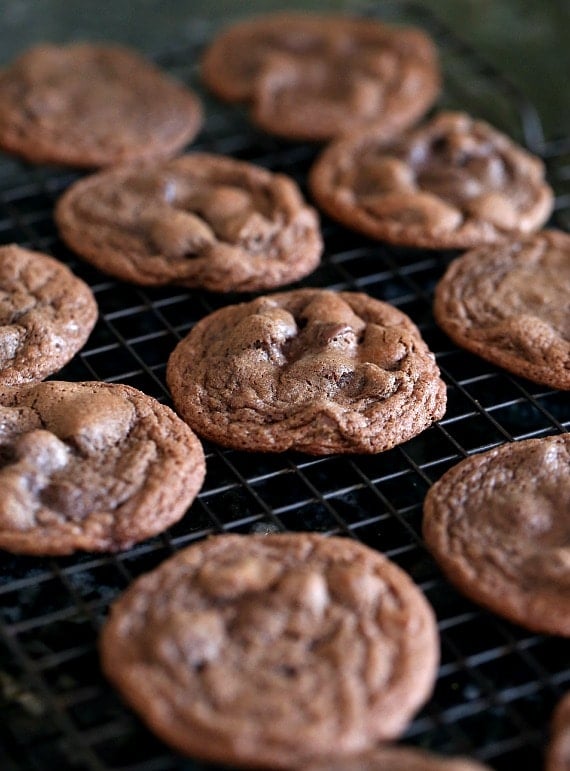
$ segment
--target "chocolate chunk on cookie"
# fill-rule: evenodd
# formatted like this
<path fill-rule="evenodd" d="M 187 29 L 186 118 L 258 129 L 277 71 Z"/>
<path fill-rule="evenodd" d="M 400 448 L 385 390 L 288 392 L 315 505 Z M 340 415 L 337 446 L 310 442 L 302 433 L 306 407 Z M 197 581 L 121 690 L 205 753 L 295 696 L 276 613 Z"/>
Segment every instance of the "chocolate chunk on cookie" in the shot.
<path fill-rule="evenodd" d="M 429 491 L 424 504 L 424 536 L 429 548 L 449 580 L 472 599 L 520 625 L 539 632 L 570 636 L 570 433 L 555 436 L 519 441 L 468 458 L 447 472 Z"/>
<path fill-rule="evenodd" d="M 276 13 L 239 22 L 221 33 L 207 50 L 202 63 L 202 76 L 206 83 L 220 98 L 232 102 L 245 102 L 250 108 L 252 121 L 270 133 L 298 140 L 328 140 L 366 126 L 373 126 L 386 141 L 418 120 L 435 100 L 440 89 L 440 76 L 436 50 L 430 39 L 418 29 L 392 26 L 373 20 L 330 15 Z"/>
<path fill-rule="evenodd" d="M 332 217 L 353 229 L 387 242 L 415 247 L 436 248 L 463 248 L 496 242 L 510 234 L 529 233 L 539 228 L 549 217 L 553 203 L 553 192 L 544 180 L 543 163 L 488 124 L 462 113 L 440 113 L 428 123 L 410 132 L 397 142 L 387 148 L 384 136 L 374 131 L 367 131 L 336 142 L 326 148 L 311 170 L 310 187 L 317 204 Z"/>
<path fill-rule="evenodd" d="M 0 488 L 0 547 L 16 553 L 40 555 L 65 555 L 77 550 L 98 551 L 118 551 L 161 532 L 181 518 L 199 490 L 205 474 L 204 456 L 200 443 L 190 429 L 166 406 L 128 386 L 95 382 L 74 383 L 51 381 L 4 390 L 0 394 Z"/>
<path fill-rule="evenodd" d="M 550 744 L 547 749 L 544 771 L 568 771 L 570 768 L 570 693 L 567 693 L 558 704 L 556 708 L 552 719 L 551 736 Z"/>
<path fill-rule="evenodd" d="M 316 212 L 306 205 L 293 179 L 229 157 L 206 154 L 192 154 L 170 161 L 108 170 L 79 181 L 64 194 L 56 207 L 56 221 L 62 237 L 72 249 L 99 268 L 120 278 L 140 284 L 155 285 L 172 283 L 222 292 L 266 289 L 292 282 L 311 272 L 318 265 L 322 249 L 322 241 Z"/>
<path fill-rule="evenodd" d="M 98 311 L 95 299 L 89 287 L 72 273 L 65 265 L 44 254 L 11 245 L 0 247 L 0 387 L 17 385 L 21 383 L 39 381 L 63 367 L 84 345 L 97 320 Z"/>
<path fill-rule="evenodd" d="M 190 90 L 173 80 L 132 50 L 112 45 L 83 43 L 64 46 L 46 45 L 33 48 L 23 54 L 0 74 L 0 148 L 36 163 L 58 163 L 81 167 L 105 166 L 142 158 L 173 155 L 194 138 L 202 123 L 202 110 L 198 99 Z"/>
<path fill-rule="evenodd" d="M 497 245 L 477 248 L 453 261 L 436 288 L 434 310 L 436 321 L 458 345 L 518 375 L 561 389 L 570 389 L 570 234 L 552 230 L 538 233 L 519 240 L 510 240 Z"/>
<path fill-rule="evenodd" d="M 177 410 L 197 433 L 223 445 L 239 449 L 275 452 L 294 449 L 316 455 L 340 452 L 373 453 L 385 450 L 420 433 L 445 413 L 446 391 L 433 356 L 410 319 L 396 308 L 360 293 L 334 292 L 321 289 L 303 289 L 258 298 L 251 302 L 227 306 L 202 319 L 178 345 L 168 361 L 167 379 Z"/>
<path fill-rule="evenodd" d="M 444 757 L 418 749 L 410 747 L 384 745 L 362 754 L 345 758 L 331 757 L 304 765 L 297 771 L 491 771 L 488 767 L 465 757 Z"/>
<path fill-rule="evenodd" d="M 281 769 L 297 768 L 310 757 L 333 754 L 342 755 L 367 749 L 377 740 L 398 736 L 431 693 L 438 662 L 438 637 L 433 613 L 419 589 L 402 570 L 382 555 L 354 541 L 311 534 L 282 534 L 258 536 L 217 536 L 186 549 L 134 583 L 114 605 L 101 637 L 102 670 L 153 731 L 182 753 L 213 761 L 242 766 Z"/>

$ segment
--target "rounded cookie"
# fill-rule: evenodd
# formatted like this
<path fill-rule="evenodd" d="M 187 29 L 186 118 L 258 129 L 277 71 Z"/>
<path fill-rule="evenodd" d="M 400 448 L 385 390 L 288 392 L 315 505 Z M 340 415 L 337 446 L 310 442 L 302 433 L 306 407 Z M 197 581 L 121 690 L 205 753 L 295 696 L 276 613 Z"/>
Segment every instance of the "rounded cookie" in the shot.
<path fill-rule="evenodd" d="M 205 474 L 204 456 L 200 443 L 192 432 L 171 410 L 154 399 L 128 386 L 95 382 L 73 382 L 49 381 L 34 385 L 0 392 L 0 488 L 0 547 L 16 553 L 43 555 L 65 555 L 77 550 L 98 551 L 118 551 L 161 532 L 181 518 L 199 490 Z"/>
<path fill-rule="evenodd" d="M 567 693 L 560 701 L 556 707 L 552 720 L 550 743 L 547 748 L 544 771 L 569 771 L 570 767 L 570 693 Z"/>
<path fill-rule="evenodd" d="M 458 345 L 518 375 L 561 389 L 570 389 L 570 234 L 552 230 L 537 233 L 520 240 L 510 240 L 497 245 L 477 248 L 453 261 L 435 291 L 434 313 L 437 322 Z"/>
<path fill-rule="evenodd" d="M 155 285 L 173 283 L 221 292 L 266 289 L 288 283 L 305 276 L 317 267 L 323 249 L 317 214 L 306 205 L 295 182 L 284 175 L 272 173 L 264 168 L 223 156 L 207 154 L 191 154 L 167 162 L 123 167 L 95 174 L 74 184 L 58 202 L 55 217 L 61 236 L 72 249 L 99 268 L 120 278 L 140 284 Z"/>
<path fill-rule="evenodd" d="M 236 23 L 218 36 L 207 50 L 202 62 L 202 76 L 208 86 L 223 100 L 248 103 L 253 122 L 268 132 L 298 140 L 328 140 L 372 124 L 385 139 L 390 139 L 419 119 L 435 100 L 440 90 L 440 75 L 436 49 L 431 40 L 418 29 L 393 26 L 373 20 L 337 15 L 274 13 Z"/>
<path fill-rule="evenodd" d="M 451 582 L 472 599 L 522 626 L 537 631 L 570 637 L 570 433 L 550 437 L 517 441 L 468 458 L 449 470 L 430 489 L 424 503 L 424 536 L 428 547 Z"/>
<path fill-rule="evenodd" d="M 361 293 L 335 292 L 322 289 L 301 289 L 254 299 L 250 302 L 222 308 L 199 321 L 170 355 L 166 376 L 177 410 L 197 433 L 220 444 L 238 449 L 277 452 L 293 449 L 317 455 L 339 452 L 373 453 L 385 450 L 420 433 L 445 413 L 446 390 L 434 358 L 411 320 L 396 308 Z"/>
<path fill-rule="evenodd" d="M 433 612 L 417 586 L 390 559 L 352 540 L 311 534 L 278 534 L 258 536 L 217 536 L 184 550 L 138 581 L 114 604 L 100 640 L 103 671 L 153 731 L 181 752 L 207 760 L 251 767 L 294 769 L 310 757 L 333 753 L 346 754 L 369 748 L 375 741 L 402 734 L 412 716 L 431 694 L 438 662 L 438 635 Z"/>
<path fill-rule="evenodd" d="M 0 247 L 0 387 L 17 385 L 27 382 L 39 381 L 62 368 L 85 344 L 97 320 L 98 308 L 90 288 L 62 263 L 46 255 L 13 245 Z"/>
<path fill-rule="evenodd" d="M 553 205 L 553 192 L 544 180 L 544 164 L 489 124 L 462 113 L 444 112 L 387 148 L 383 134 L 367 131 L 338 141 L 327 147 L 311 169 L 309 185 L 317 204 L 332 217 L 353 229 L 387 242 L 415 247 L 436 248 L 465 248 L 499 241 L 509 234 L 526 233 L 536 230 L 548 219 Z"/>
<path fill-rule="evenodd" d="M 26 51 L 0 73 L 0 147 L 35 163 L 59 163 L 81 167 L 105 166 L 134 159 L 172 155 L 193 139 L 202 123 L 202 110 L 198 99 L 190 90 L 173 80 L 135 52 L 116 45 L 81 43 L 66 46 L 42 45 Z"/>
<path fill-rule="evenodd" d="M 309 763 L 301 767 L 297 771 L 490 771 L 489 767 L 465 757 L 446 757 L 410 747 L 384 745 L 362 754 L 343 758 L 331 757 Z"/>

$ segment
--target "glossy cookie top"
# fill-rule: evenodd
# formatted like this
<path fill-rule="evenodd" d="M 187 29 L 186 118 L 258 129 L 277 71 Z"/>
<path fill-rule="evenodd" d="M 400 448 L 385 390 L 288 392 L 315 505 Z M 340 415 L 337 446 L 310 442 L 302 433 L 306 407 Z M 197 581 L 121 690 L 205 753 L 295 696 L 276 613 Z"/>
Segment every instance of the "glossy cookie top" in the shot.
<path fill-rule="evenodd" d="M 510 234 L 527 233 L 538 229 L 549 217 L 553 203 L 553 192 L 544 180 L 543 163 L 490 125 L 465 113 L 440 113 L 425 125 L 411 131 L 395 143 L 387 146 L 381 133 L 367 131 L 331 144 L 322 154 L 311 170 L 310 185 L 315 200 L 326 212 L 349 227 L 390 243 L 427 248 L 462 248 L 500 241 Z"/>

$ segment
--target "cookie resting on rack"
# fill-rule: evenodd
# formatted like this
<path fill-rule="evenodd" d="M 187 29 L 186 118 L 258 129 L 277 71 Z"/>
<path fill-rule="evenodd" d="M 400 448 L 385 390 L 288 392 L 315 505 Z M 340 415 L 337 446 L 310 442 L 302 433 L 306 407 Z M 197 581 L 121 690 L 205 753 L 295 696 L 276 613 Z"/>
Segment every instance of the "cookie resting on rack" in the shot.
<path fill-rule="evenodd" d="M 454 260 L 436 287 L 434 313 L 437 323 L 458 345 L 515 374 L 560 389 L 570 389 L 570 236 L 562 231 L 547 230 L 519 239 L 510 239 L 494 246 L 479 247 Z"/>
<path fill-rule="evenodd" d="M 412 321 L 398 309 L 362 293 L 336 292 L 320 289 L 302 289 L 260 297 L 250 302 L 225 307 L 200 320 L 174 350 L 168 361 L 167 380 L 177 411 L 199 435 L 226 446 L 246 450 L 276 452 L 293 449 L 316 455 L 335 453 L 375 453 L 390 448 L 420 433 L 445 414 L 446 390 L 433 356 Z"/>
<path fill-rule="evenodd" d="M 309 759 L 332 754 L 343 755 L 369 749 L 376 741 L 400 736 L 433 689 L 439 654 L 438 633 L 432 609 L 408 575 L 383 555 L 351 539 L 299 533 L 252 536 L 227 535 L 212 537 L 183 550 L 134 583 L 112 606 L 109 618 L 103 628 L 100 643 L 102 670 L 152 731 L 178 751 L 201 759 L 238 766 L 278 769 L 298 768 Z"/>
<path fill-rule="evenodd" d="M 552 720 L 551 733 L 551 738 L 546 753 L 546 759 L 544 771 L 568 771 L 570 768 L 570 693 L 567 693 L 559 702 L 556 707 Z"/>
<path fill-rule="evenodd" d="M 443 112 L 422 126 L 411 131 L 392 145 L 387 146 L 381 133 L 366 131 L 333 143 L 326 148 L 311 169 L 309 183 L 315 202 L 328 214 L 348 227 L 374 238 L 398 245 L 438 249 L 464 248 L 496 242 L 511 234 L 529 233 L 541 227 L 549 217 L 553 206 L 553 192 L 544 179 L 543 162 L 487 123 L 463 113 Z"/>
<path fill-rule="evenodd" d="M 0 388 L 30 382 L 40 381 L 62 368 L 85 344 L 97 320 L 98 308 L 91 289 L 62 263 L 44 254 L 12 245 L 0 247 Z"/>
<path fill-rule="evenodd" d="M 51 163 L 82 167 L 100 167 L 143 158 L 174 155 L 195 137 L 202 123 L 202 109 L 198 98 L 186 87 L 172 79 L 134 51 L 115 45 L 80 43 L 65 46 L 45 45 L 35 47 L 22 54 L 0 73 L 0 148 L 20 156 L 33 163 Z"/>
<path fill-rule="evenodd" d="M 219 155 L 196 153 L 165 162 L 126 166 L 104 171 L 76 182 L 58 202 L 55 216 L 60 235 L 75 252 L 100 269 L 121 279 L 144 285 L 176 284 L 222 292 L 268 289 L 295 281 L 313 271 L 320 261 L 322 242 L 317 213 L 304 202 L 297 184 L 285 175 L 272 173 L 264 168 Z"/>
<path fill-rule="evenodd" d="M 202 62 L 202 76 L 208 87 L 224 101 L 246 103 L 252 121 L 267 132 L 292 139 L 326 141 L 365 126 L 373 126 L 387 141 L 415 123 L 435 101 L 440 89 L 440 74 L 436 48 L 427 35 L 418 29 L 385 24 L 370 18 L 359 18 L 330 14 L 273 13 L 238 22 L 222 32 L 207 49 Z"/>
<path fill-rule="evenodd" d="M 560 435 L 517 441 L 467 458 L 444 474 L 430 489 L 425 500 L 423 529 L 426 543 L 446 576 L 468 597 L 512 621 L 534 631 L 570 637 L 570 432 Z"/>
<path fill-rule="evenodd" d="M 0 489 L 0 548 L 16 553 L 35 555 L 64 555 L 78 551 L 118 551 L 161 532 L 183 516 L 201 486 L 205 472 L 204 456 L 200 443 L 190 429 L 167 407 L 130 386 L 97 382 L 75 382 L 50 381 L 0 391 Z"/>

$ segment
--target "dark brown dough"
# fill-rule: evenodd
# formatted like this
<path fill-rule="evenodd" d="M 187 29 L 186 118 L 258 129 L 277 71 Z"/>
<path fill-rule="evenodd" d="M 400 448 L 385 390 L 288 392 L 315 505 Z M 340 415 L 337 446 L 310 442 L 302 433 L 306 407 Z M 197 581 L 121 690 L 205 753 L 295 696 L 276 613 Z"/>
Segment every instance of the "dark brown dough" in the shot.
<path fill-rule="evenodd" d="M 257 166 L 218 155 L 192 154 L 166 162 L 108 170 L 79 181 L 64 194 L 56 207 L 56 220 L 61 236 L 72 249 L 101 269 L 120 278 L 140 284 L 155 285 L 173 283 L 223 292 L 266 289 L 292 282 L 311 272 L 319 264 L 322 242 L 316 211 L 306 205 L 297 186 L 292 179 Z"/>
<path fill-rule="evenodd" d="M 240 449 L 278 452 L 291 448 L 317 455 L 338 452 L 373 453 L 385 450 L 420 433 L 444 414 L 447 394 L 434 358 L 411 320 L 396 308 L 360 293 L 336 292 L 319 289 L 305 289 L 261 297 L 249 302 L 223 308 L 201 320 L 178 345 L 168 361 L 167 380 L 177 410 L 197 433 L 223 445 Z"/>
<path fill-rule="evenodd" d="M 518 441 L 468 458 L 447 472 L 429 491 L 424 504 L 424 536 L 429 548 L 449 580 L 473 600 L 526 628 L 545 633 L 570 636 L 570 432 L 562 435 Z"/>
<path fill-rule="evenodd" d="M 381 240 L 396 244 L 428 248 L 465 248 L 499 241 L 509 234 L 527 233 L 538 229 L 549 217 L 553 204 L 553 192 L 544 180 L 543 163 L 488 124 L 462 113 L 444 112 L 388 147 L 381 132 L 368 131 L 337 141 L 326 148 L 310 172 L 310 187 L 317 204 L 331 216 L 349 227 Z"/>
<path fill-rule="evenodd" d="M 419 119 L 435 100 L 440 89 L 440 76 L 436 50 L 430 39 L 418 29 L 393 26 L 370 19 L 361 19 L 345 16 L 285 13 L 274 13 L 236 23 L 218 36 L 207 50 L 202 63 L 202 75 L 207 85 L 223 100 L 248 103 L 253 122 L 268 132 L 299 140 L 328 140 L 366 126 L 373 126 L 387 141 Z"/>
<path fill-rule="evenodd" d="M 434 310 L 436 321 L 458 345 L 518 375 L 561 389 L 570 389 L 570 234 L 551 230 L 538 233 L 521 240 L 510 240 L 494 246 L 477 248 L 453 261 L 436 288 Z"/>
<path fill-rule="evenodd" d="M 87 43 L 66 46 L 46 45 L 34 47 L 21 55 L 0 74 L 0 147 L 35 163 L 58 163 L 82 167 L 105 166 L 136 159 L 173 155 L 194 138 L 202 123 L 202 110 L 198 99 L 190 90 L 173 80 L 135 52 L 119 46 Z"/>
<path fill-rule="evenodd" d="M 203 451 L 195 435 L 169 408 L 133 388 L 124 385 L 93 382 L 73 383 L 50 381 L 34 385 L 4 390 L 0 395 L 0 547 L 16 553 L 43 555 L 64 555 L 78 550 L 97 551 L 118 551 L 161 532 L 181 518 L 199 490 L 205 471 Z"/>
<path fill-rule="evenodd" d="M 39 381 L 62 368 L 85 344 L 97 320 L 98 308 L 91 289 L 63 264 L 45 254 L 24 249 L 15 245 L 0 247 L 0 387 Z"/>
<path fill-rule="evenodd" d="M 187 548 L 133 584 L 113 606 L 100 640 L 103 671 L 154 732 L 183 754 L 232 765 L 278 769 L 296 768 L 310 757 L 333 753 L 342 755 L 367 749 L 377 740 L 399 736 L 433 688 L 438 658 L 438 638 L 434 614 L 420 591 L 403 571 L 382 555 L 354 541 L 305 533 L 256 536 L 217 536 Z"/>

